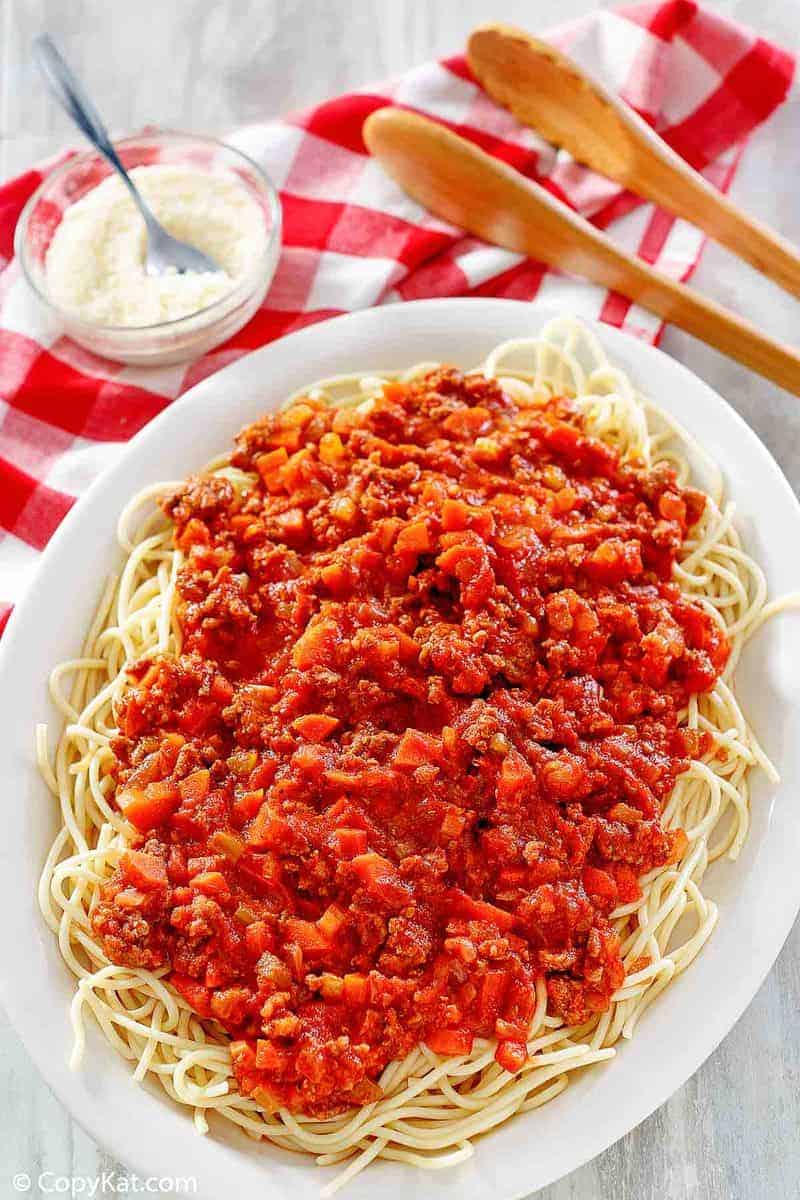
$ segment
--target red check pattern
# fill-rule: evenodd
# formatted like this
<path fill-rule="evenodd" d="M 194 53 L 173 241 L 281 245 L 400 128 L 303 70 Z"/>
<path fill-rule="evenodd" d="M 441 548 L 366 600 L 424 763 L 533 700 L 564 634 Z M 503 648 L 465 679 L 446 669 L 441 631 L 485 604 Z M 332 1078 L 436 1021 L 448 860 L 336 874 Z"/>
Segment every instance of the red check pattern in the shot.
<path fill-rule="evenodd" d="M 49 167 L 32 170 L 0 188 L 0 629 L 25 589 L 40 552 L 76 498 L 142 426 L 191 385 L 271 340 L 327 317 L 368 306 L 433 296 L 488 295 L 528 300 L 538 296 L 568 311 L 604 320 L 655 342 L 662 331 L 657 319 L 617 295 L 545 269 L 541 264 L 483 243 L 434 218 L 402 194 L 366 154 L 361 131 L 365 116 L 383 105 L 403 105 L 435 117 L 544 186 L 603 228 L 612 225 L 618 241 L 675 278 L 686 279 L 699 259 L 704 239 L 695 229 L 650 206 L 557 152 L 492 102 L 473 81 L 463 56 L 416 68 L 399 79 L 338 98 L 277 122 L 244 127 L 229 139 L 260 162 L 281 190 L 285 222 L 283 252 L 265 303 L 248 325 L 222 346 L 190 365 L 145 370 L 98 359 L 44 326 L 33 310 L 13 255 L 13 233 L 20 212 Z M 689 0 L 665 0 L 595 13 L 551 33 L 550 38 L 639 111 L 678 152 L 722 189 L 729 185 L 748 135 L 782 102 L 793 78 L 794 62 L 786 52 Z"/>

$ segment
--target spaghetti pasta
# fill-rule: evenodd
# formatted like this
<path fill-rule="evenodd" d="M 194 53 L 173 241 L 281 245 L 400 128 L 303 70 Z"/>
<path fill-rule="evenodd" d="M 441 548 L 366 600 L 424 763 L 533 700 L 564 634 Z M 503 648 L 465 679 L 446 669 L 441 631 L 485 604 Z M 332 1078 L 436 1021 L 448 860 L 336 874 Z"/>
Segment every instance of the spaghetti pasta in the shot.
<path fill-rule="evenodd" d="M 610 363 L 593 333 L 566 317 L 549 323 L 539 336 L 498 346 L 478 369 L 511 394 L 531 398 L 569 395 L 578 403 L 590 431 L 628 459 L 672 465 L 682 485 L 690 480 L 691 460 L 701 456 L 710 482 L 704 513 L 685 543 L 673 579 L 725 632 L 732 648 L 724 673 L 709 693 L 692 696 L 680 719 L 683 726 L 712 734 L 712 747 L 681 775 L 662 813 L 662 826 L 686 831 L 687 845 L 678 861 L 652 871 L 641 880 L 641 897 L 612 912 L 627 974 L 608 1009 L 576 1028 L 549 1010 L 544 980 L 537 981 L 536 1006 L 528 1034 L 528 1060 L 515 1074 L 494 1060 L 495 1042 L 477 1037 L 469 1054 L 441 1055 L 422 1044 L 386 1067 L 379 1081 L 381 1098 L 326 1120 L 284 1110 L 269 1112 L 236 1089 L 227 1036 L 214 1021 L 203 1020 L 165 980 L 167 969 L 132 968 L 110 962 L 90 922 L 99 892 L 128 846 L 130 827 L 113 804 L 112 741 L 130 664 L 153 654 L 179 654 L 182 640 L 175 600 L 181 553 L 173 546 L 171 524 L 153 502 L 178 486 L 177 482 L 149 486 L 133 498 L 119 519 L 119 539 L 125 565 L 104 590 L 81 656 L 53 669 L 49 690 L 65 724 L 51 762 L 45 726 L 37 727 L 36 748 L 43 779 L 60 806 L 62 824 L 41 873 L 40 908 L 77 983 L 71 1011 L 74 1067 L 82 1060 L 89 1013 L 116 1050 L 133 1064 L 134 1079 L 155 1078 L 174 1101 L 191 1108 L 198 1131 L 207 1131 L 209 1113 L 228 1120 L 250 1137 L 315 1156 L 321 1165 L 342 1165 L 342 1171 L 324 1193 L 330 1194 L 376 1157 L 432 1168 L 446 1168 L 471 1155 L 473 1139 L 520 1112 L 536 1108 L 563 1092 L 573 1071 L 613 1058 L 618 1041 L 631 1037 L 646 1009 L 695 958 L 719 919 L 717 907 L 701 890 L 707 866 L 723 856 L 735 861 L 749 830 L 749 770 L 759 766 L 776 782 L 776 774 L 739 707 L 732 684 L 735 668 L 748 637 L 786 601 L 768 601 L 764 574 L 742 547 L 718 469 L 671 418 L 640 395 L 630 378 Z M 436 364 L 423 363 L 402 375 L 377 371 L 327 379 L 302 392 L 336 406 L 361 405 L 390 381 L 415 379 Z M 221 456 L 206 468 L 241 490 L 252 478 Z"/>

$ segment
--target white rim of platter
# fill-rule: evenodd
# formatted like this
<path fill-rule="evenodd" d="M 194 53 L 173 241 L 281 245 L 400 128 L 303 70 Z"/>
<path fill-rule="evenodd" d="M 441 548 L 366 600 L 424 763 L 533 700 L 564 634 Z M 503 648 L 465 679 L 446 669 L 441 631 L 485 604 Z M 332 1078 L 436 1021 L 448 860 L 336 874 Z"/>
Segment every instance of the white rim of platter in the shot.
<path fill-rule="evenodd" d="M 53 664 L 78 654 L 106 577 L 121 561 L 114 534 L 117 516 L 133 493 L 151 482 L 184 477 L 229 446 L 236 430 L 314 379 L 354 370 L 403 368 L 426 359 L 472 367 L 503 340 L 533 335 L 554 313 L 539 305 L 492 299 L 447 299 L 411 303 L 359 312 L 312 326 L 254 352 L 195 387 L 150 423 L 76 504 L 46 549 L 28 593 L 13 616 L 0 647 L 0 723 L 6 815 L 0 854 L 0 905 L 5 919 L 0 994 L 13 1024 L 52 1090 L 89 1134 L 142 1178 L 192 1176 L 203 1200 L 260 1194 L 287 1200 L 314 1200 L 338 1168 L 319 1169 L 312 1159 L 252 1141 L 212 1115 L 209 1136 L 197 1136 L 189 1110 L 173 1104 L 157 1085 L 133 1085 L 130 1069 L 90 1022 L 83 1066 L 73 1074 L 66 1063 L 72 1041 L 68 1012 L 75 985 L 37 908 L 36 882 L 59 821 L 56 806 L 35 769 L 34 725 L 47 720 L 53 740 L 61 722 L 47 695 L 47 678 Z M 617 1058 L 573 1076 L 567 1091 L 539 1110 L 520 1115 L 477 1141 L 472 1159 L 450 1170 L 423 1173 L 402 1163 L 375 1162 L 346 1187 L 347 1200 L 403 1199 L 412 1187 L 437 1200 L 517 1200 L 569 1173 L 635 1127 L 689 1078 L 735 1024 L 770 969 L 800 909 L 800 820 L 795 813 L 792 783 L 800 777 L 800 616 L 787 611 L 766 624 L 749 644 L 736 675 L 741 705 L 784 781 L 773 787 L 761 771 L 753 774 L 751 832 L 739 861 L 720 860 L 707 874 L 703 889 L 720 904 L 720 922 L 700 956 L 644 1015 L 631 1042 L 621 1044 Z M 777 465 L 752 431 L 712 389 L 662 352 L 607 326 L 592 324 L 611 360 L 629 372 L 640 390 L 679 420 L 720 465 L 745 546 L 765 570 L 771 598 L 800 588 L 800 506 Z"/>

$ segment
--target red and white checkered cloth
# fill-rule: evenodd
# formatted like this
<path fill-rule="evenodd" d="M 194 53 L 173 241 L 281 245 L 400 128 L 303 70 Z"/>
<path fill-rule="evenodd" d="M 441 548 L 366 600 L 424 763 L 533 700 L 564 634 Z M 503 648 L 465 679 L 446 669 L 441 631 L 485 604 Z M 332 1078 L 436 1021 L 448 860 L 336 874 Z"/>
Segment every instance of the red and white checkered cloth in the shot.
<path fill-rule="evenodd" d="M 0 629 L 23 592 L 43 547 L 76 498 L 102 469 L 114 461 L 127 440 L 177 396 L 209 374 L 283 334 L 341 312 L 402 300 L 449 295 L 485 295 L 530 299 L 537 295 L 571 312 L 602 319 L 655 342 L 662 329 L 655 318 L 617 295 L 545 270 L 540 264 L 466 236 L 433 218 L 403 194 L 366 154 L 360 129 L 368 113 L 395 103 L 432 115 L 545 186 L 602 227 L 612 224 L 618 241 L 675 278 L 686 279 L 699 259 L 704 239 L 694 228 L 635 198 L 557 152 L 496 105 L 475 85 L 462 55 L 413 70 L 401 78 L 332 100 L 301 114 L 240 129 L 228 139 L 262 164 L 281 191 L 284 213 L 284 244 L 277 272 L 264 304 L 247 326 L 225 344 L 192 364 L 165 368 L 131 368 L 96 358 L 65 338 L 53 335 L 33 314 L 12 251 L 15 221 L 47 169 L 35 169 L 0 188 Z M 688 0 L 667 0 L 592 14 L 551 34 L 551 40 L 637 109 L 681 155 L 723 189 L 729 184 L 747 137 L 785 98 L 795 67 L 788 53 Z"/>

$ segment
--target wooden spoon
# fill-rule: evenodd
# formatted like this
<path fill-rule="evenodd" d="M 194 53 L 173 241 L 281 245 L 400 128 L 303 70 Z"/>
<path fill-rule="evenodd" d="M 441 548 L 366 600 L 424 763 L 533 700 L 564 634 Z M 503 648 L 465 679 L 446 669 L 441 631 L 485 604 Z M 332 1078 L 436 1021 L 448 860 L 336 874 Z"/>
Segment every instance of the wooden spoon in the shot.
<path fill-rule="evenodd" d="M 743 211 L 692 169 L 628 106 L 589 77 L 580 66 L 548 44 L 517 29 L 496 23 L 475 30 L 469 38 L 467 56 L 471 69 L 488 94 L 553 144 L 565 148 L 575 159 L 690 222 L 793 294 L 800 297 L 800 254 L 790 242 Z"/>
<path fill-rule="evenodd" d="M 409 111 L 386 107 L 371 114 L 362 129 L 368 149 L 406 192 L 434 214 L 486 240 L 613 289 L 783 387 L 800 396 L 800 357 L 788 347 L 761 334 L 754 326 L 697 293 L 650 268 L 646 263 L 615 246 L 607 237 L 536 184 L 441 125 Z"/>

